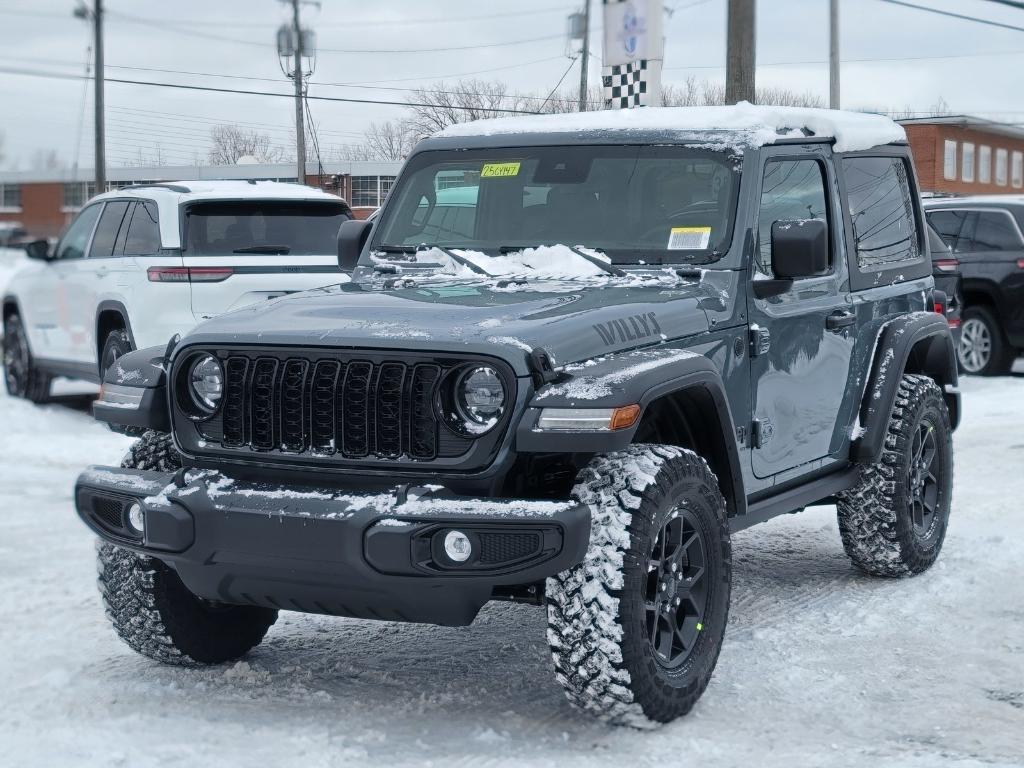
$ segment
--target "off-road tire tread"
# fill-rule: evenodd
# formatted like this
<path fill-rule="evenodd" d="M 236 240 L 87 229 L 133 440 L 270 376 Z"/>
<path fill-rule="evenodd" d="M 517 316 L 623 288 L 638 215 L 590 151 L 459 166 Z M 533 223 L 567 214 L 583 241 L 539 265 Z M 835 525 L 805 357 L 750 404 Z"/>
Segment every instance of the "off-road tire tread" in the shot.
<path fill-rule="evenodd" d="M 717 508 L 719 541 L 724 557 L 727 584 L 731 573 L 731 551 L 724 499 L 719 491 L 717 479 L 704 459 L 692 451 L 670 446 L 636 444 L 618 452 L 596 456 L 579 475 L 571 497 L 589 507 L 591 514 L 591 538 L 584 562 L 547 580 L 548 639 L 557 677 L 572 705 L 611 724 L 648 727 L 657 722 L 667 722 L 688 712 L 707 686 L 721 647 L 719 638 L 706 673 L 681 695 L 679 689 L 669 689 L 654 676 L 632 679 L 623 655 L 624 629 L 620 621 L 619 600 L 644 600 L 641 594 L 624 593 L 624 564 L 629 557 L 645 563 L 649 553 L 638 551 L 638 531 L 658 514 L 670 488 L 683 478 L 695 479 L 712 492 Z M 632 471 L 638 465 L 650 479 L 649 483 Z M 726 593 L 722 630 L 727 620 L 728 597 Z"/>
<path fill-rule="evenodd" d="M 907 444 L 912 438 L 920 415 L 930 400 L 942 415 L 942 439 L 949 442 L 952 430 L 942 391 L 934 380 L 925 375 L 904 374 L 900 382 L 884 440 L 882 454 L 876 463 L 861 465 L 859 483 L 853 488 L 838 495 L 837 511 L 839 528 L 845 551 L 856 566 L 870 575 L 885 577 L 901 577 L 919 573 L 930 567 L 939 554 L 945 534 L 946 520 L 939 521 L 943 528 L 935 545 L 925 550 L 915 540 L 912 533 L 901 529 L 898 523 L 898 504 L 905 501 L 904 474 L 908 457 Z"/>
<path fill-rule="evenodd" d="M 190 593 L 173 570 L 162 561 L 101 541 L 98 546 L 98 583 L 107 616 L 119 637 L 131 648 L 141 654 L 162 663 L 183 666 L 221 663 L 239 658 L 260 643 L 277 616 L 276 610 L 247 606 L 225 606 L 214 609 L 203 603 Z M 160 471 L 172 471 L 180 467 L 180 457 L 174 449 L 169 435 L 150 431 L 132 446 L 122 462 L 121 467 Z"/>

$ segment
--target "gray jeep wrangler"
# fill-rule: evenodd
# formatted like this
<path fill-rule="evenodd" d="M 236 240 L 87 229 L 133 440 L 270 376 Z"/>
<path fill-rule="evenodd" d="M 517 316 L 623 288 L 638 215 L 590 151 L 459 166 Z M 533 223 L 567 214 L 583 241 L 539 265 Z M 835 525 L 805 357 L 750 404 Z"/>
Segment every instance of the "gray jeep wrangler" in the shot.
<path fill-rule="evenodd" d="M 913 166 L 901 130 L 884 118 L 822 111 L 746 108 L 656 110 L 493 121 L 455 127 L 417 146 L 375 222 L 346 221 L 339 232 L 339 262 L 352 281 L 242 309 L 203 324 L 166 348 L 133 351 L 109 370 L 94 415 L 114 425 L 147 429 L 120 467 L 91 467 L 76 482 L 80 518 L 100 537 L 99 582 L 110 621 L 131 648 L 160 661 L 183 665 L 227 662 L 257 646 L 281 610 L 464 626 L 492 599 L 545 606 L 555 675 L 574 704 L 613 723 L 666 722 L 689 711 L 708 684 L 723 641 L 730 601 L 732 532 L 811 505 L 835 504 L 844 547 L 855 565 L 873 576 L 920 574 L 937 559 L 946 532 L 952 485 L 952 434 L 960 412 L 954 349 L 944 317 L 933 312 L 931 265 Z"/>

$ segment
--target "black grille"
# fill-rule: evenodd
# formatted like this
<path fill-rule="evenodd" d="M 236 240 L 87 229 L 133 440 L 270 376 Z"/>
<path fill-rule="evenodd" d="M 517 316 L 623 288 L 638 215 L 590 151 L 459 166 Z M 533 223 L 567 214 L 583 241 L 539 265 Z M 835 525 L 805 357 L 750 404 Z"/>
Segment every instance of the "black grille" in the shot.
<path fill-rule="evenodd" d="M 410 364 L 388 361 L 253 357 L 232 354 L 224 360 L 225 382 L 222 413 L 223 447 L 301 454 L 305 453 L 354 459 L 369 458 L 430 460 L 439 456 L 439 425 L 434 412 L 435 391 L 445 369 L 434 363 Z"/>
<path fill-rule="evenodd" d="M 120 531 L 123 527 L 122 515 L 123 511 L 123 504 L 119 501 L 114 499 L 99 497 L 93 497 L 93 511 L 97 520 L 106 527 Z"/>
<path fill-rule="evenodd" d="M 535 532 L 511 533 L 500 533 L 484 532 L 479 535 L 480 545 L 480 553 L 478 562 L 482 564 L 495 564 L 515 562 L 535 554 L 540 549 L 541 541 L 540 534 Z"/>

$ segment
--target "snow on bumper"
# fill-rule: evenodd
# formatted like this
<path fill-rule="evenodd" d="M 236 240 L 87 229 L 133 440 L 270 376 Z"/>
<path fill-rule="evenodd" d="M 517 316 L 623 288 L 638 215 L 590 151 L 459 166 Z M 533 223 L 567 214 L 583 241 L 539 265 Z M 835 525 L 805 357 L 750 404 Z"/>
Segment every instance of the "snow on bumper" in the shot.
<path fill-rule="evenodd" d="M 353 493 L 330 489 L 285 487 L 238 481 L 210 471 L 167 473 L 92 466 L 78 477 L 75 496 L 79 517 L 104 540 L 171 563 L 190 591 L 208 600 L 370 618 L 450 624 L 468 624 L 497 588 L 534 583 L 581 562 L 589 540 L 590 518 L 587 507 L 570 502 L 518 500 L 481 500 L 454 496 L 439 486 L 400 488 L 378 493 Z M 452 531 L 462 532 L 472 544 L 472 555 L 460 563 L 449 558 L 443 542 Z M 132 527 L 133 518 L 145 520 L 142 532 Z"/>

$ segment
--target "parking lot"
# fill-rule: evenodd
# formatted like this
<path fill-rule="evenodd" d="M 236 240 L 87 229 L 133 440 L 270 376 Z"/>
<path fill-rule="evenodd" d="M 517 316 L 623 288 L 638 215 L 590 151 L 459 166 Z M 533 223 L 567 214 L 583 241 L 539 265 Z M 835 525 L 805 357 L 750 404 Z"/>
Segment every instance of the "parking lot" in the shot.
<path fill-rule="evenodd" d="M 1024 493 L 1024 366 L 1018 361 L 1015 377 L 964 380 L 964 423 L 955 438 L 956 484 L 950 531 L 938 567 L 908 581 L 876 580 L 855 572 L 842 550 L 832 508 L 816 509 L 741 533 L 734 538 L 734 599 L 723 652 L 709 689 L 691 716 L 652 732 L 605 728 L 572 711 L 553 677 L 541 610 L 492 604 L 470 628 L 450 629 L 283 614 L 264 643 L 240 663 L 196 671 L 162 667 L 133 653 L 118 641 L 104 618 L 94 583 L 94 541 L 72 512 L 71 487 L 83 464 L 116 462 L 129 443 L 88 417 L 88 398 L 69 394 L 42 408 L 0 396 L 0 687 L 7 695 L 0 716 L 0 740 L 19 765 L 216 765 L 343 766 L 354 760 L 395 765 L 623 765 L 642 753 L 649 763 L 681 756 L 718 765 L 843 765 L 862 760 L 900 766 L 1019 766 L 1024 758 L 1024 590 L 1020 578 L 1024 532 L 1018 501 Z"/>

